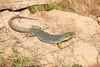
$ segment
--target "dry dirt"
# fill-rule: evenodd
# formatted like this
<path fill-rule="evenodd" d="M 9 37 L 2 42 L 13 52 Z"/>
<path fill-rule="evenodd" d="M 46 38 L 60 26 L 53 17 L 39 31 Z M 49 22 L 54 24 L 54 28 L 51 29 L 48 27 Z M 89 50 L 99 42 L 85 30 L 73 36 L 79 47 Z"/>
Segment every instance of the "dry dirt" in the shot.
<path fill-rule="evenodd" d="M 82 16 L 81 15 L 69 12 L 65 12 L 57 10 L 46 11 L 38 12 L 34 14 L 29 14 L 31 13 L 27 10 L 25 10 L 21 12 L 14 12 L 6 11 L 0 12 L 0 38 L 4 41 L 0 42 L 0 52 L 2 52 L 5 58 L 9 58 L 9 57 L 12 53 L 12 46 L 15 46 L 18 50 L 20 52 L 20 56 L 29 57 L 36 57 L 39 62 L 39 64 L 44 65 L 44 67 L 55 67 L 53 66 L 61 67 L 65 65 L 70 67 L 72 65 L 76 63 L 81 65 L 84 67 L 91 66 L 89 65 L 97 64 L 97 60 L 99 59 L 100 60 L 98 52 L 99 54 L 100 50 L 100 27 L 96 20 L 93 19 L 88 17 Z M 16 19 L 13 21 L 16 26 L 29 28 L 33 26 L 34 25 L 40 26 L 43 30 L 49 33 L 54 34 L 59 34 L 71 31 L 71 32 L 75 32 L 76 34 L 74 38 L 70 40 L 63 43 L 62 44 L 63 47 L 67 47 L 63 49 L 59 49 L 56 44 L 50 44 L 41 42 L 37 37 L 23 38 L 25 35 L 25 33 L 23 33 L 17 32 L 11 29 L 8 24 L 8 20 L 12 17 L 17 15 L 21 15 L 22 16 L 34 18 L 39 20 L 20 19 Z"/>

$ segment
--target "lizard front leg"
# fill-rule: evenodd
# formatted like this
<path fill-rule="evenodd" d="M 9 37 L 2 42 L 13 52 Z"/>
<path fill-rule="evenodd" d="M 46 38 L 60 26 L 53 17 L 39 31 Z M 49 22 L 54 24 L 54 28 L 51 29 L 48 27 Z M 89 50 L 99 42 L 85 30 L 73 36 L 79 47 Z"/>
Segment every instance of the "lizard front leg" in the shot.
<path fill-rule="evenodd" d="M 63 42 L 58 42 L 57 44 L 58 48 L 62 49 L 62 45 L 60 44 Z"/>

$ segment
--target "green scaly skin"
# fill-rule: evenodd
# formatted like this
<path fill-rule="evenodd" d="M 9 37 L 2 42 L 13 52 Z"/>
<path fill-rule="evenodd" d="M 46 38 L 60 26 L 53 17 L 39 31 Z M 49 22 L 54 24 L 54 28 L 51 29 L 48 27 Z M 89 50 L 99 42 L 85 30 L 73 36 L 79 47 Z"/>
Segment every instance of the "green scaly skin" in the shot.
<path fill-rule="evenodd" d="M 56 35 L 50 34 L 42 30 L 41 29 L 39 26 L 34 26 L 34 28 L 26 28 L 18 27 L 14 25 L 13 25 L 12 21 L 17 18 L 31 19 L 33 18 L 29 18 L 20 16 L 14 16 L 16 17 L 12 17 L 8 22 L 9 22 L 9 25 L 13 30 L 24 33 L 29 33 L 25 36 L 32 37 L 37 36 L 38 39 L 43 42 L 48 43 L 54 44 L 58 44 L 58 47 L 61 48 L 62 48 L 61 43 L 64 41 L 66 41 L 74 37 L 75 35 L 75 33 L 73 32 L 69 32 L 62 34 Z"/>

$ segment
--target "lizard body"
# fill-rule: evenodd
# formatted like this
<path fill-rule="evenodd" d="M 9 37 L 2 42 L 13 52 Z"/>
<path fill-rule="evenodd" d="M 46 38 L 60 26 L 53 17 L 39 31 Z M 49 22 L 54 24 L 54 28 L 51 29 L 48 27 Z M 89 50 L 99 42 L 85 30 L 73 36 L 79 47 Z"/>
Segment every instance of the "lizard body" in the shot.
<path fill-rule="evenodd" d="M 38 39 L 43 42 L 48 43 L 53 43 L 58 44 L 58 47 L 61 48 L 62 48 L 61 45 L 62 42 L 70 39 L 74 37 L 75 33 L 73 32 L 69 32 L 62 34 L 56 35 L 50 34 L 44 31 L 39 28 L 24 28 L 15 26 L 12 22 L 14 19 L 18 18 L 31 19 L 33 18 L 29 18 L 20 16 L 17 16 L 13 17 L 8 21 L 9 25 L 13 30 L 24 33 L 27 33 L 32 34 L 28 36 L 30 37 L 35 35 L 35 37 L 36 35 Z"/>

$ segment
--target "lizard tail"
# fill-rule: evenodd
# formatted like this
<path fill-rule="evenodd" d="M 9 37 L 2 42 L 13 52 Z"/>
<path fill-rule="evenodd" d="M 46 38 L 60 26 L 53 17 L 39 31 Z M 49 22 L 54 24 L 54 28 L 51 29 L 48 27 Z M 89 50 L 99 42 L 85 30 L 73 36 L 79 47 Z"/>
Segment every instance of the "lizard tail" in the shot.
<path fill-rule="evenodd" d="M 16 17 L 12 17 L 8 22 L 10 27 L 14 30 L 18 32 L 27 33 L 31 32 L 30 31 L 30 28 L 24 28 L 15 26 L 12 22 L 14 19 L 19 18 L 31 19 L 33 18 L 29 18 L 20 16 L 14 16 Z"/>

